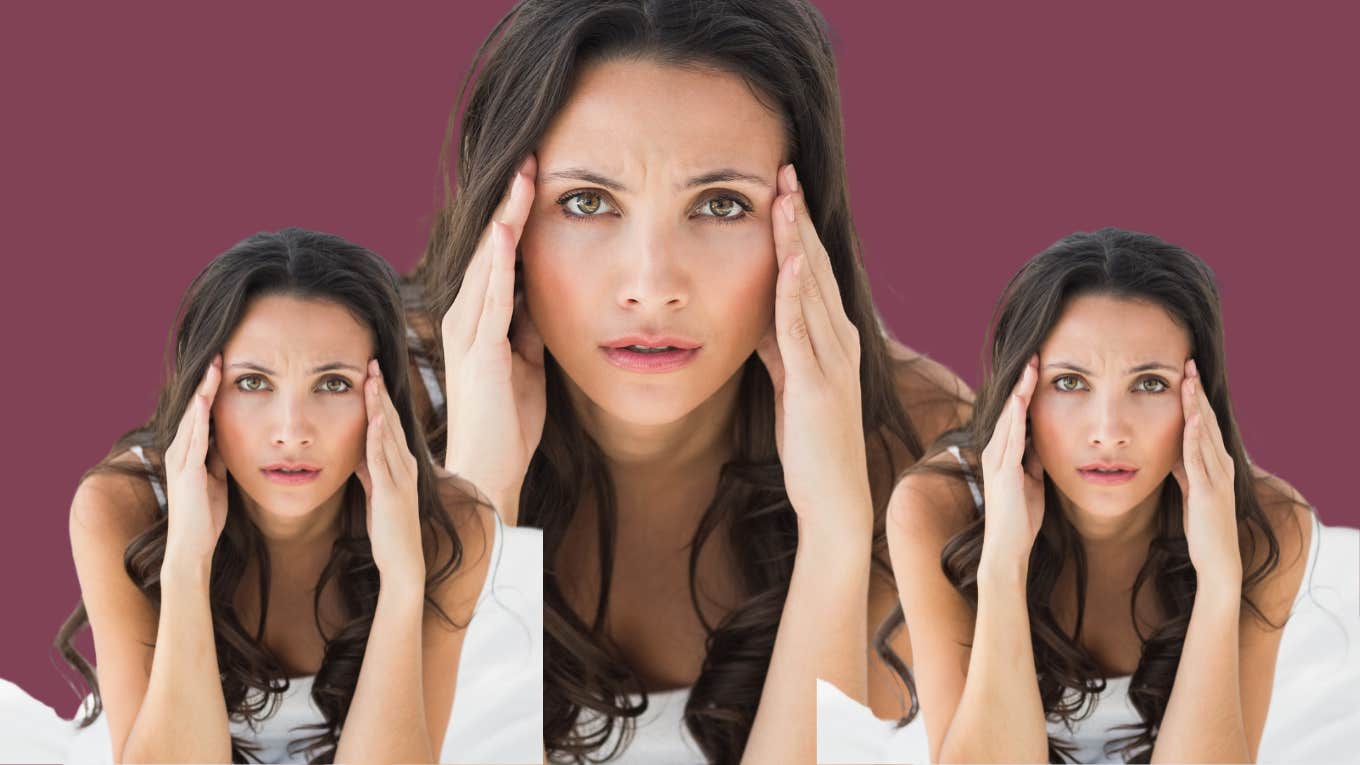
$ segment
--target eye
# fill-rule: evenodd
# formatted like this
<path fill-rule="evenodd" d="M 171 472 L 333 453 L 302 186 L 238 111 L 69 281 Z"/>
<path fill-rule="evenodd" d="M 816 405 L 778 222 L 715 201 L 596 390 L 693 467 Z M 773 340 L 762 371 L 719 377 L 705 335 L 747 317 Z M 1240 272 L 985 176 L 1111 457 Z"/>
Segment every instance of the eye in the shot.
<path fill-rule="evenodd" d="M 336 394 L 346 392 L 352 389 L 352 384 L 347 380 L 341 377 L 330 377 L 322 381 L 319 387 L 323 392 Z"/>
<path fill-rule="evenodd" d="M 238 389 L 244 392 L 257 392 L 267 389 L 267 384 L 262 376 L 256 375 L 246 375 L 237 379 L 235 384 Z"/>
<path fill-rule="evenodd" d="M 615 208 L 598 192 L 584 190 L 571 192 L 559 198 L 556 203 L 563 208 L 564 213 L 568 218 L 581 219 L 616 212 Z"/>
<path fill-rule="evenodd" d="M 1085 382 L 1075 375 L 1063 375 L 1053 379 L 1053 384 L 1056 389 L 1063 392 L 1072 392 L 1084 389 L 1086 388 Z"/>
<path fill-rule="evenodd" d="M 1158 393 L 1169 389 L 1169 384 L 1163 379 L 1156 377 L 1147 377 L 1139 379 L 1135 384 L 1135 392 Z"/>
<path fill-rule="evenodd" d="M 741 220 L 754 209 L 750 204 L 739 198 L 725 194 L 711 197 L 703 201 L 696 209 L 696 217 L 705 217 L 714 218 L 718 222 L 727 222 Z"/>

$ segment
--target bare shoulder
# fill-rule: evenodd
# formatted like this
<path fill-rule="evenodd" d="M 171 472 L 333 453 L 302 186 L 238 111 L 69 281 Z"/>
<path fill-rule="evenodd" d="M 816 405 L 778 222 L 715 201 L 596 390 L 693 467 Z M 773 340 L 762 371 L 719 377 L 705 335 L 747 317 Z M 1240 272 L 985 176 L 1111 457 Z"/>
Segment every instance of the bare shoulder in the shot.
<path fill-rule="evenodd" d="M 494 510 L 487 505 L 476 502 L 473 486 L 436 465 L 435 473 L 441 506 L 456 536 L 460 550 L 460 557 L 457 567 L 436 591 L 435 598 L 457 621 L 462 622 L 459 616 L 469 614 L 481 592 L 489 567 L 495 534 L 499 533 Z M 447 555 L 437 559 L 436 564 L 446 559 Z"/>
<path fill-rule="evenodd" d="M 903 345 L 891 337 L 886 340 L 899 400 L 911 419 L 924 445 L 928 446 L 941 434 L 965 423 L 971 415 L 974 393 L 964 381 L 944 365 Z"/>
<path fill-rule="evenodd" d="M 1304 576 L 1313 533 L 1313 509 L 1300 492 L 1285 480 L 1253 465 L 1252 471 L 1257 498 L 1265 517 L 1266 524 L 1278 547 L 1277 565 L 1246 593 L 1258 601 L 1258 605 L 1273 622 L 1288 614 Z M 1243 536 L 1243 567 L 1248 573 L 1267 562 L 1270 545 L 1256 533 Z"/>
<path fill-rule="evenodd" d="M 895 529 L 911 546 L 928 545 L 937 549 L 973 522 L 977 516 L 977 509 L 958 460 L 949 452 L 939 452 L 926 458 L 902 477 L 895 487 L 888 504 L 888 521 L 890 529 Z"/>
<path fill-rule="evenodd" d="M 79 542 L 88 544 L 105 542 L 125 547 L 127 543 L 155 523 L 159 506 L 153 487 L 146 479 L 134 474 L 107 470 L 88 474 L 80 483 L 70 506 L 69 522 L 73 545 Z M 142 465 L 134 454 L 124 453 L 111 461 L 114 466 L 135 469 Z"/>

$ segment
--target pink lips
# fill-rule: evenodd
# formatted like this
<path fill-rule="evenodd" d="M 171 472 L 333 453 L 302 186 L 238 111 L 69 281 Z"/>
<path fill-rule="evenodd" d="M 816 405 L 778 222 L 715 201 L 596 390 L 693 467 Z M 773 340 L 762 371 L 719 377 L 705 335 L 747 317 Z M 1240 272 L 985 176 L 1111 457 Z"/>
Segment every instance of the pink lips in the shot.
<path fill-rule="evenodd" d="M 680 369 L 692 362 L 701 348 L 700 344 L 686 338 L 674 336 L 630 335 L 611 340 L 601 345 L 601 350 L 610 363 L 625 370 L 642 373 L 665 373 Z"/>
<path fill-rule="evenodd" d="M 271 482 L 292 486 L 306 484 L 316 479 L 319 475 L 321 468 L 310 464 L 281 462 L 269 465 L 260 470 Z"/>
<path fill-rule="evenodd" d="M 1118 485 L 1131 481 L 1136 474 L 1138 469 L 1134 466 L 1122 463 L 1106 462 L 1098 462 L 1082 466 L 1078 470 L 1084 480 L 1100 485 Z"/>

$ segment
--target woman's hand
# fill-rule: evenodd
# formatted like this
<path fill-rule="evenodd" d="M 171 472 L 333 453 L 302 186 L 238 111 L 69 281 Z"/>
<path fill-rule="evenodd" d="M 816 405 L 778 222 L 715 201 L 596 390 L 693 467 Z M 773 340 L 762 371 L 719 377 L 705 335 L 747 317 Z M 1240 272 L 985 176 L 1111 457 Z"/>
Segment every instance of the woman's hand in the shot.
<path fill-rule="evenodd" d="M 1235 467 L 1231 455 L 1227 452 L 1216 416 L 1204 392 L 1194 360 L 1188 360 L 1185 366 L 1186 373 L 1181 386 L 1182 407 L 1185 420 L 1181 461 L 1174 466 L 1172 471 L 1183 493 L 1183 523 L 1191 561 L 1201 582 L 1212 579 L 1230 586 L 1241 584 L 1242 565 L 1237 526 L 1234 486 Z"/>
<path fill-rule="evenodd" d="M 868 485 L 860 390 L 860 340 L 858 330 L 846 315 L 830 261 L 810 217 L 792 165 L 780 169 L 778 195 L 772 206 L 774 241 L 779 270 L 776 286 L 774 323 L 756 349 L 774 385 L 776 444 L 784 472 L 787 493 L 804 532 L 833 533 L 838 540 L 851 539 L 868 542 L 872 527 L 872 503 Z"/>
<path fill-rule="evenodd" d="M 383 584 L 396 581 L 423 593 L 425 570 L 418 506 L 417 465 L 407 443 L 400 419 L 387 392 L 377 360 L 370 360 L 364 391 L 368 423 L 365 456 L 356 470 L 367 497 L 367 528 L 373 555 Z"/>
<path fill-rule="evenodd" d="M 1027 567 L 1031 550 L 1043 519 L 1044 507 L 1043 469 L 1036 454 L 1027 442 L 1027 411 L 1037 383 L 1038 355 L 1030 358 L 997 420 L 991 439 L 981 454 L 985 515 L 983 558 Z"/>
<path fill-rule="evenodd" d="M 168 518 L 166 558 L 174 556 L 187 563 L 210 565 L 217 541 L 224 527 L 227 513 L 226 468 L 211 441 L 211 409 L 221 378 L 221 357 L 219 353 L 212 361 L 184 412 L 176 434 L 163 456 L 167 490 Z"/>
<path fill-rule="evenodd" d="M 493 504 L 507 524 L 515 524 L 519 492 L 528 464 L 541 438 L 546 412 L 543 341 L 526 310 L 516 316 L 515 271 L 516 248 L 532 205 L 537 162 L 531 154 L 520 167 L 483 234 L 466 272 L 457 296 L 441 323 L 448 405 L 446 468 L 474 484 Z"/>

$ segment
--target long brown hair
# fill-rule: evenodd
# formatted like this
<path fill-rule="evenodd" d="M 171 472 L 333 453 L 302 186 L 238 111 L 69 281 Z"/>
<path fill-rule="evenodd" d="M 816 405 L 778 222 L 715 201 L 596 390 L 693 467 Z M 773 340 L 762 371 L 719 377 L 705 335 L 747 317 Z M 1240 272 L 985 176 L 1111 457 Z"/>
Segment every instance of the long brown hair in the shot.
<path fill-rule="evenodd" d="M 193 280 L 179 306 L 168 380 L 149 421 L 121 437 L 103 460 L 84 475 L 123 474 L 165 486 L 165 472 L 161 460 L 200 381 L 254 299 L 267 295 L 293 295 L 330 301 L 345 308 L 372 333 L 379 367 L 417 465 L 418 509 L 423 537 L 433 543 L 433 553 L 427 561 L 426 601 L 450 626 L 454 623 L 430 595 L 462 563 L 462 544 L 438 492 L 423 430 L 414 416 L 407 367 L 405 325 L 395 272 L 380 257 L 337 236 L 295 229 L 251 236 L 217 257 Z M 288 683 L 278 659 L 262 644 L 268 609 L 270 562 L 263 536 L 244 511 L 240 490 L 228 475 L 228 516 L 212 558 L 209 594 L 218 667 L 229 717 L 239 721 L 261 721 L 272 713 Z M 326 639 L 324 658 L 310 696 L 325 716 L 315 735 L 292 745 L 316 762 L 331 762 L 355 688 L 379 594 L 379 578 L 366 530 L 364 490 L 353 475 L 345 486 L 338 537 L 315 588 L 316 626 Z M 128 545 L 123 559 L 127 574 L 153 605 L 159 607 L 161 565 L 166 550 L 168 523 L 166 509 L 158 506 L 145 512 L 156 521 Z M 61 628 L 54 644 L 89 686 L 95 700 L 81 726 L 90 724 L 102 710 L 97 678 L 89 662 L 73 647 L 72 637 L 89 621 L 82 602 Z M 251 561 L 259 570 L 259 623 L 244 625 L 234 608 L 234 596 Z M 319 620 L 321 592 L 335 578 L 349 620 L 335 633 L 327 635 Z M 233 761 L 246 762 L 255 749 L 248 741 L 232 739 Z M 127 459 L 134 447 L 142 450 L 150 464 L 143 466 Z"/>
<path fill-rule="evenodd" d="M 978 394 L 974 418 L 964 427 L 939 438 L 928 457 L 907 470 L 943 473 L 962 481 L 971 473 L 980 484 L 982 478 L 978 460 L 1023 369 L 1057 322 L 1064 307 L 1075 297 L 1096 294 L 1147 301 L 1163 308 L 1190 336 L 1191 352 L 1223 436 L 1224 445 L 1235 465 L 1234 492 L 1244 563 L 1242 605 L 1265 624 L 1270 624 L 1249 593 L 1279 565 L 1280 547 L 1258 495 L 1262 479 L 1254 478 L 1229 397 L 1219 294 L 1211 268 L 1188 251 L 1147 234 L 1108 228 L 1090 233 L 1073 233 L 1031 258 L 1007 284 L 994 317 L 987 376 Z M 1088 715 L 1105 684 L 1094 658 L 1080 643 L 1087 581 L 1086 559 L 1076 531 L 1062 513 L 1046 512 L 1031 554 L 1027 584 L 1027 605 L 1040 694 L 1048 721 L 1072 723 Z M 1127 735 L 1107 745 L 1107 755 L 1118 751 L 1130 762 L 1148 762 L 1175 678 L 1196 592 L 1196 575 L 1190 560 L 1182 522 L 1182 492 L 1170 475 L 1159 490 L 1157 533 L 1134 583 L 1130 603 L 1131 615 L 1142 587 L 1150 585 L 1166 620 L 1145 635 L 1134 620 L 1143 649 L 1130 683 L 1130 700 L 1142 719 Z M 977 579 L 985 522 L 985 508 L 978 508 L 974 521 L 945 545 L 940 558 L 945 575 L 970 605 L 977 606 Z M 1065 632 L 1050 607 L 1061 570 L 1070 562 L 1074 569 L 1077 611 L 1073 634 Z M 1072 744 L 1050 735 L 1048 756 L 1055 763 L 1071 757 Z M 970 460 L 971 468 L 929 458 L 954 445 Z M 1045 474 L 1045 507 L 1059 507 L 1055 485 Z"/>
<path fill-rule="evenodd" d="M 887 345 L 873 305 L 850 213 L 835 65 L 825 21 L 804 0 L 715 0 L 711 2 L 628 0 L 524 0 L 496 26 L 479 52 L 463 92 L 466 100 L 458 142 L 453 141 L 457 110 L 451 117 L 443 153 L 445 204 L 414 277 L 423 283 L 434 325 L 453 303 L 478 240 L 517 165 L 536 146 L 569 95 L 575 74 L 587 63 L 613 57 L 638 56 L 677 65 L 710 67 L 741 76 L 757 96 L 783 119 L 788 137 L 787 159 L 796 165 L 809 209 L 833 266 L 845 309 L 862 337 L 861 374 L 864 431 L 888 456 L 888 469 L 870 478 L 875 486 L 876 571 L 890 582 L 882 525 L 884 506 L 898 467 L 891 463 L 890 440 L 914 459 L 922 451 L 915 431 L 898 399 Z M 547 417 L 542 440 L 528 468 L 520 499 L 521 523 L 545 529 L 545 745 L 551 757 L 579 762 L 614 756 L 603 748 L 619 725 L 623 746 L 647 703 L 641 681 L 605 635 L 617 516 L 613 485 L 600 449 L 577 422 L 565 391 L 562 370 L 546 358 Z M 772 386 L 766 370 L 753 353 L 742 369 L 733 438 L 736 456 L 721 469 L 716 494 L 696 530 L 690 553 L 689 593 L 698 612 L 695 570 L 702 545 L 720 528 L 728 528 L 742 600 L 719 624 L 707 624 L 707 654 L 685 710 L 686 724 L 708 759 L 723 763 L 739 761 L 758 704 L 792 570 L 797 541 L 796 519 L 788 500 L 774 442 Z M 575 614 L 564 598 L 555 567 L 564 535 L 586 494 L 598 500 L 599 590 L 595 614 Z M 434 450 L 443 449 L 442 417 L 431 429 Z M 583 731 L 581 718 L 588 709 L 598 724 Z M 456 164 L 456 196 L 447 173 Z"/>

